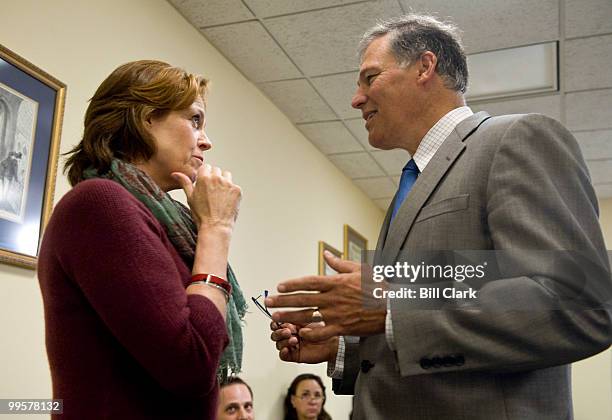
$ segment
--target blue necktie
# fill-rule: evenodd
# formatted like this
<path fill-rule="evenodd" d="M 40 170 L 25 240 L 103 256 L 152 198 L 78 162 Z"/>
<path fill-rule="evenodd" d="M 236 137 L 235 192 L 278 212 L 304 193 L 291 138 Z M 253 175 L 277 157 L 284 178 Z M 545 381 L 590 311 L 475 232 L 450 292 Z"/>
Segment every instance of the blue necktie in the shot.
<path fill-rule="evenodd" d="M 391 218 L 391 222 L 396 215 L 403 202 L 407 196 L 415 182 L 420 172 L 419 169 L 412 158 L 406 165 L 403 169 L 400 181 L 399 189 L 398 189 Z"/>

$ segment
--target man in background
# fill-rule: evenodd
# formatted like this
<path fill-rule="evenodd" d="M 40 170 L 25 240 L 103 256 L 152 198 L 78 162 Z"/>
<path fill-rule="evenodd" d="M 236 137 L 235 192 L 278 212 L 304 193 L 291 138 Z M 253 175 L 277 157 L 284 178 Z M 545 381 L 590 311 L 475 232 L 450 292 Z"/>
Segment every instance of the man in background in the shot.
<path fill-rule="evenodd" d="M 217 420 L 254 420 L 253 401 L 253 394 L 250 386 L 239 377 L 229 377 L 227 381 L 221 384 L 219 396 L 217 415 Z"/>

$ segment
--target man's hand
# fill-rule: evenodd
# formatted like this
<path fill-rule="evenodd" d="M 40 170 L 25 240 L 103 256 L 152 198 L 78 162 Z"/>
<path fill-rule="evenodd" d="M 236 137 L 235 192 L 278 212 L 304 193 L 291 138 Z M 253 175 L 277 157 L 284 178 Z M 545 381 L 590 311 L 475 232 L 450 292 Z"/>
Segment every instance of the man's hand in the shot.
<path fill-rule="evenodd" d="M 300 332 L 309 330 L 315 328 L 321 328 L 321 325 L 311 324 L 301 327 L 289 323 L 279 324 L 273 321 L 270 325 L 272 330 L 271 339 L 276 343 L 276 347 L 279 351 L 280 360 L 297 363 L 305 363 L 314 364 L 324 362 L 335 362 L 338 345 L 338 337 L 333 337 L 327 340 L 316 342 L 311 342 L 306 339 L 300 337 Z"/>
<path fill-rule="evenodd" d="M 290 323 L 296 325 L 307 325 L 313 321 L 312 317 L 315 307 L 321 313 L 325 326 L 317 328 L 304 328 L 299 331 L 299 336 L 311 342 L 325 341 L 333 337 L 342 335 L 365 336 L 384 333 L 386 312 L 385 301 L 380 301 L 378 306 L 364 307 L 365 298 L 372 302 L 372 296 L 368 296 L 361 288 L 361 264 L 354 262 L 342 260 L 325 251 L 326 262 L 340 274 L 329 276 L 309 276 L 283 282 L 279 284 L 277 288 L 279 292 L 292 294 L 270 296 L 265 300 L 268 307 L 280 308 L 284 307 L 311 308 L 294 311 L 278 311 L 273 314 L 273 320 L 282 323 Z M 291 293 L 305 290 L 309 293 Z"/>

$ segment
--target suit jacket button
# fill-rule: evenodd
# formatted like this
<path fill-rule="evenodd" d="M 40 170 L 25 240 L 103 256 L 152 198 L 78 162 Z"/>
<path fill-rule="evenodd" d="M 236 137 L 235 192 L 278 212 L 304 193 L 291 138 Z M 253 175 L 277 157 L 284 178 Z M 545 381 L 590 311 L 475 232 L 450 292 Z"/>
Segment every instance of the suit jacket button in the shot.
<path fill-rule="evenodd" d="M 428 358 L 423 357 L 419 362 L 422 369 L 426 370 L 432 367 L 432 361 Z"/>
<path fill-rule="evenodd" d="M 450 367 L 454 365 L 456 361 L 455 357 L 451 355 L 450 355 L 442 358 L 442 365 L 445 367 Z"/>
<path fill-rule="evenodd" d="M 363 360 L 361 363 L 361 370 L 363 373 L 367 373 L 375 364 L 371 362 L 368 360 Z"/>
<path fill-rule="evenodd" d="M 436 356 L 434 357 L 433 357 L 431 361 L 432 361 L 432 367 L 437 368 L 443 367 L 442 366 L 442 358 Z"/>

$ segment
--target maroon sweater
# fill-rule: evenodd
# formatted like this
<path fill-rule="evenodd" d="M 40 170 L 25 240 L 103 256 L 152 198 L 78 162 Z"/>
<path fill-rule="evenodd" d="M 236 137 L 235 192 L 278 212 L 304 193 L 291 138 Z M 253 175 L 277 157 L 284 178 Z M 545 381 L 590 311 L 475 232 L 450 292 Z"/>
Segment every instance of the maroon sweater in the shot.
<path fill-rule="evenodd" d="M 158 418 L 214 420 L 218 393 L 216 369 L 228 338 L 223 318 L 211 301 L 199 295 L 187 295 L 185 289 L 192 274 L 174 248 L 161 225 L 148 209 L 117 183 L 106 180 L 88 180 L 78 184 L 57 205 L 46 229 L 40 252 L 38 271 L 44 304 L 46 327 L 46 343 L 52 378 L 54 398 L 64 399 L 64 414 L 61 419 L 147 419 Z"/>

